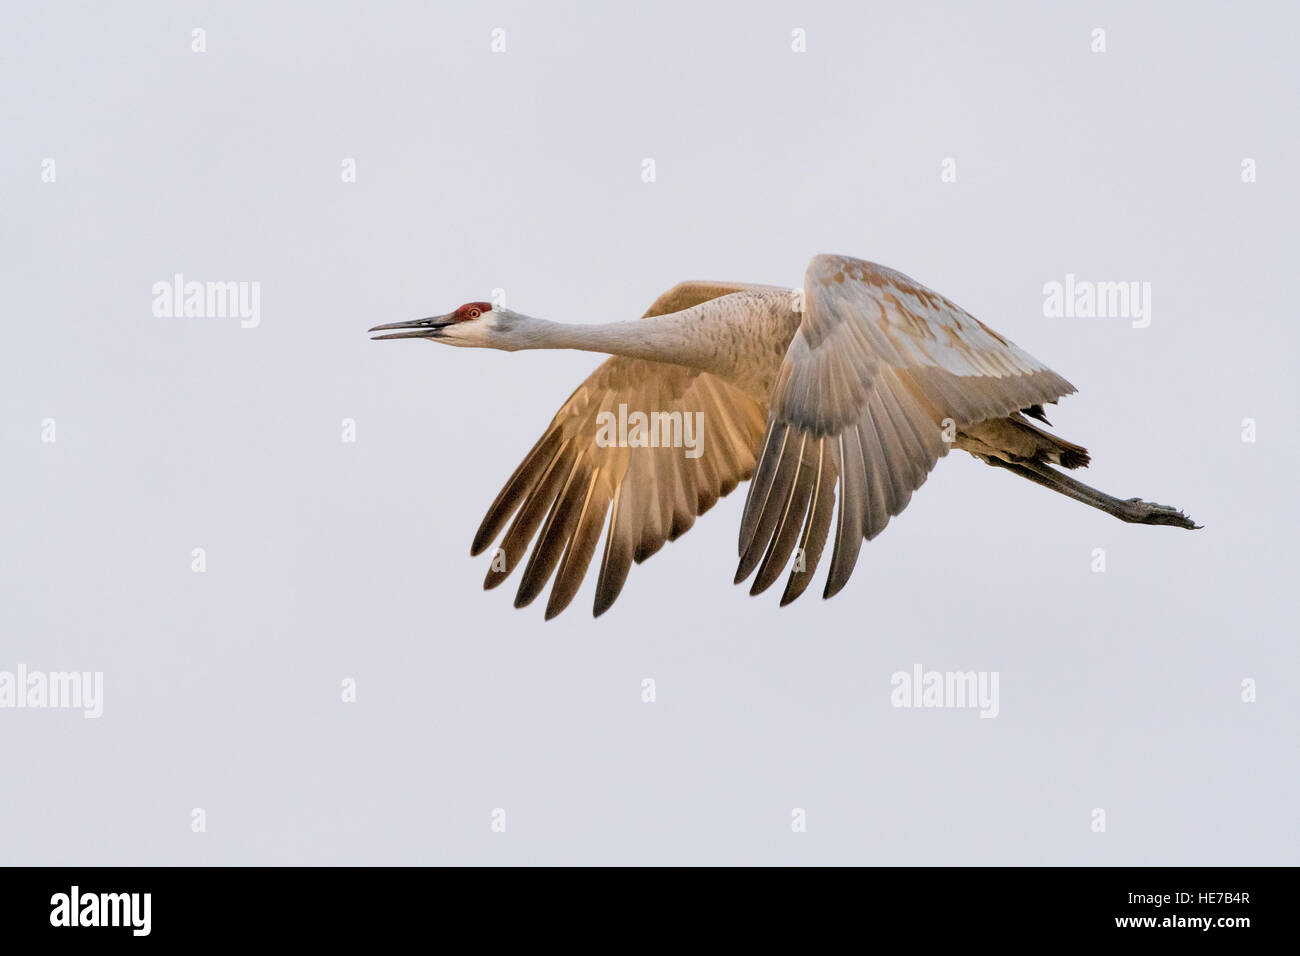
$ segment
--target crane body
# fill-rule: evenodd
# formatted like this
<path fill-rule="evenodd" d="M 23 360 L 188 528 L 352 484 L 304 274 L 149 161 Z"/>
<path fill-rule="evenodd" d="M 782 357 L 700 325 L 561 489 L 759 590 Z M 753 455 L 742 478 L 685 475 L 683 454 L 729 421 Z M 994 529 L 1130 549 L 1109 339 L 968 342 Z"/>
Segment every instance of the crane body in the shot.
<path fill-rule="evenodd" d="M 492 589 L 524 565 L 515 606 L 530 604 L 554 577 L 546 612 L 548 620 L 571 603 L 604 535 L 594 608 L 597 617 L 614 603 L 631 569 L 685 531 L 721 497 L 750 480 L 740 531 L 737 583 L 754 575 L 751 593 L 766 591 L 792 564 L 781 604 L 802 595 L 830 543 L 824 598 L 844 588 L 862 547 L 905 507 L 936 462 L 953 447 L 1127 522 L 1197 528 L 1180 510 L 1136 498 L 1119 500 L 1060 471 L 1088 466 L 1088 451 L 1049 432 L 1044 408 L 1076 390 L 1061 376 L 950 301 L 895 270 L 847 256 L 819 255 L 809 263 L 802 289 L 710 281 L 684 281 L 661 295 L 641 319 L 593 325 L 559 324 L 477 301 L 442 316 L 377 326 L 378 338 L 423 338 L 455 346 L 502 349 L 577 349 L 611 356 L 571 395 L 488 509 L 470 550 L 477 555 L 501 539 L 484 586 Z M 668 444 L 603 440 L 611 417 L 630 409 L 679 421 L 689 415 L 707 424 L 707 440 L 696 455 Z"/>

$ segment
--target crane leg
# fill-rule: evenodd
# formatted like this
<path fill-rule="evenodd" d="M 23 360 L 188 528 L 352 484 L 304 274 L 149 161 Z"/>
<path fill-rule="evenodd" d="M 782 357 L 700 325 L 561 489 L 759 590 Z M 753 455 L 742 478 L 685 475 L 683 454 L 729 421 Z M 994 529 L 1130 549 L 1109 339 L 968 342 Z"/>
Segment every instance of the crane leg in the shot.
<path fill-rule="evenodd" d="M 1111 515 L 1125 522 L 1154 525 L 1167 525 L 1189 529 L 1201 528 L 1179 509 L 1134 498 L 1125 500 L 1108 495 L 1056 470 L 1048 465 L 1030 461 L 1010 462 L 990 456 L 977 455 L 988 464 L 1006 469 L 1025 478 Z"/>

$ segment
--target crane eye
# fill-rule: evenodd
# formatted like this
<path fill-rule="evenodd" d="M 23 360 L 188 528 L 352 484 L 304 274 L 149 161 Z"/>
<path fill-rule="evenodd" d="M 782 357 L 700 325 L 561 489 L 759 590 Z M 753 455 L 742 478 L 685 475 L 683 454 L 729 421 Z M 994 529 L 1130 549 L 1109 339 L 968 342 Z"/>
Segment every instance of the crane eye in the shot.
<path fill-rule="evenodd" d="M 469 310 L 468 315 L 470 319 L 475 319 L 479 317 L 481 313 L 479 309 L 475 308 Z"/>

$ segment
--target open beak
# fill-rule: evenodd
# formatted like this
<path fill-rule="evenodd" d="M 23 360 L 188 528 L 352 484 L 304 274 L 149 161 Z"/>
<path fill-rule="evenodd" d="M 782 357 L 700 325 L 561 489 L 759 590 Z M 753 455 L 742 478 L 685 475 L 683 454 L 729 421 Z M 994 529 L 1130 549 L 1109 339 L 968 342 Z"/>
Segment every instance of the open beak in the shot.
<path fill-rule="evenodd" d="M 391 330 L 407 330 L 384 335 L 373 336 L 371 340 L 403 339 L 410 338 L 440 338 L 440 330 L 452 324 L 453 320 L 451 315 L 444 315 L 403 322 L 379 325 L 367 330 L 373 332 Z"/>

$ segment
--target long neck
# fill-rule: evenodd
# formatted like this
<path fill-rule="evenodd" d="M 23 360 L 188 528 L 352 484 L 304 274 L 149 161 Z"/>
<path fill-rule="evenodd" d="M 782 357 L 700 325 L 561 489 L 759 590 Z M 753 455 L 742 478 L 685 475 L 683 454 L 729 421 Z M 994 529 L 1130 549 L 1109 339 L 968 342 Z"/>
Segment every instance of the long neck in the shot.
<path fill-rule="evenodd" d="M 750 365 L 761 364 L 760 357 L 773 356 L 778 360 L 798 324 L 798 316 L 789 311 L 789 293 L 778 290 L 730 294 L 674 313 L 621 322 L 591 325 L 574 325 L 527 318 L 518 347 L 526 349 L 575 349 L 686 366 L 732 378 L 747 376 Z"/>
<path fill-rule="evenodd" d="M 663 316 L 632 321 L 587 325 L 576 325 L 531 319 L 526 349 L 570 349 L 608 354 L 708 369 L 715 364 L 715 350 L 705 336 L 692 334 L 692 328 L 680 321 L 670 321 L 676 316 Z"/>

